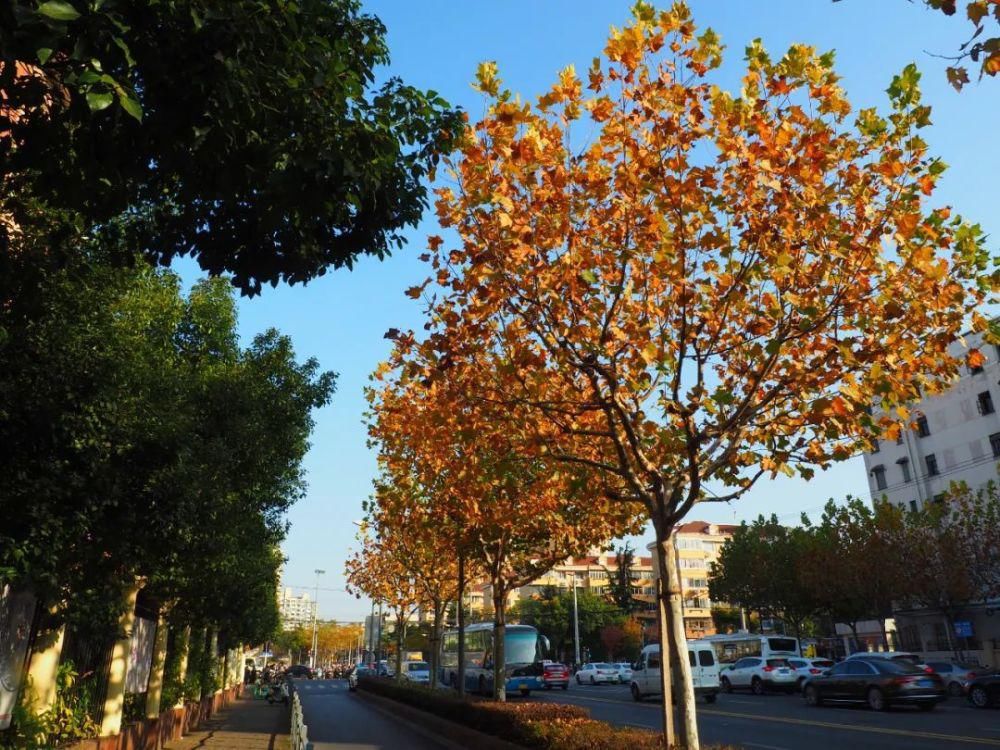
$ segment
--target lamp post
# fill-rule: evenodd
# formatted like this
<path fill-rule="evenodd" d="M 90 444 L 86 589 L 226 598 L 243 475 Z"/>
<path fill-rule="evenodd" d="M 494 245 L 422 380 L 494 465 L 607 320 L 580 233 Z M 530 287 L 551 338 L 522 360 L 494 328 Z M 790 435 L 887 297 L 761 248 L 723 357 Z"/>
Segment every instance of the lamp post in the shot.
<path fill-rule="evenodd" d="M 314 614 L 313 623 L 312 646 L 311 667 L 315 669 L 317 662 L 318 636 L 318 601 L 319 577 L 326 572 L 320 569 L 315 569 L 316 579 L 314 598 Z"/>
<path fill-rule="evenodd" d="M 577 576 L 575 571 L 573 571 L 573 602 L 574 624 L 574 637 L 576 669 L 580 669 L 582 665 L 581 658 L 581 654 L 579 630 L 579 622 L 577 598 Z"/>

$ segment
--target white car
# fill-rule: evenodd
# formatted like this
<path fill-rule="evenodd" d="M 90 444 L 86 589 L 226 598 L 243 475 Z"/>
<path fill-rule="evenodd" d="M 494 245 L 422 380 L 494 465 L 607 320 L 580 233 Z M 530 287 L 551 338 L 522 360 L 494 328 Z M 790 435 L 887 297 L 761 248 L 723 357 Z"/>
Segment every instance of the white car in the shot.
<path fill-rule="evenodd" d="M 608 663 L 599 662 L 584 664 L 576 674 L 575 678 L 578 684 L 588 683 L 592 685 L 600 683 L 613 683 L 617 681 L 618 677 L 618 671 L 615 665 Z"/>
<path fill-rule="evenodd" d="M 612 665 L 617 671 L 617 682 L 620 684 L 628 684 L 632 681 L 633 671 L 631 663 L 612 663 Z"/>
<path fill-rule="evenodd" d="M 428 684 L 430 680 L 430 668 L 427 662 L 423 661 L 403 661 L 401 667 L 401 674 L 403 679 L 409 681 L 424 684 Z"/>
<path fill-rule="evenodd" d="M 795 671 L 797 675 L 797 688 L 800 692 L 805 680 L 820 674 L 834 666 L 835 662 L 829 659 L 817 658 L 810 658 L 788 657 L 787 660 L 789 664 Z"/>
<path fill-rule="evenodd" d="M 743 657 L 720 672 L 720 684 L 723 692 L 731 692 L 736 689 L 750 689 L 755 695 L 763 695 L 768 689 L 792 692 L 797 688 L 798 675 L 790 665 L 787 657 L 774 657 L 765 659 L 760 657 Z"/>

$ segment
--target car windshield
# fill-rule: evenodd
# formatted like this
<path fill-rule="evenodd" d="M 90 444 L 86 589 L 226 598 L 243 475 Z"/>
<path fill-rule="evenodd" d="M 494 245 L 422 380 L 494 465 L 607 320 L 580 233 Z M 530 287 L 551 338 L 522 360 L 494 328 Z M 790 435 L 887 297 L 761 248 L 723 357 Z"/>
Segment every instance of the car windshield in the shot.
<path fill-rule="evenodd" d="M 408 671 L 414 672 L 417 671 L 429 671 L 429 665 L 425 662 L 415 662 L 408 665 Z"/>
<path fill-rule="evenodd" d="M 594 668 L 599 669 L 612 669 L 612 665 L 608 663 L 596 663 L 595 665 L 594 663 Z"/>
<path fill-rule="evenodd" d="M 625 669 L 630 669 L 631 665 L 627 663 L 619 663 L 616 665 L 618 668 Z"/>
<path fill-rule="evenodd" d="M 918 657 L 908 654 L 902 654 L 891 657 L 891 661 L 898 663 L 906 663 L 916 665 L 918 660 Z"/>
<path fill-rule="evenodd" d="M 767 659 L 767 665 L 771 667 L 786 667 L 790 666 L 788 660 L 784 659 Z"/>
<path fill-rule="evenodd" d="M 833 666 L 834 662 L 829 660 L 813 660 L 812 666 L 819 668 L 828 668 Z"/>

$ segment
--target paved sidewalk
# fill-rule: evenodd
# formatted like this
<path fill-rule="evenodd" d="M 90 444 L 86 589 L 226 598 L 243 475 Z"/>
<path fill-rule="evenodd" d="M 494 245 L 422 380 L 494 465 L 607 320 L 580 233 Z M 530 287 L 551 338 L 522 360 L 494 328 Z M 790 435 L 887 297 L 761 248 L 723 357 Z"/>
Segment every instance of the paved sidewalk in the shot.
<path fill-rule="evenodd" d="M 264 701 L 247 697 L 237 700 L 226 709 L 218 713 L 196 732 L 165 745 L 164 750 L 290 750 L 289 728 L 290 720 L 290 709 L 280 704 L 271 705 Z"/>

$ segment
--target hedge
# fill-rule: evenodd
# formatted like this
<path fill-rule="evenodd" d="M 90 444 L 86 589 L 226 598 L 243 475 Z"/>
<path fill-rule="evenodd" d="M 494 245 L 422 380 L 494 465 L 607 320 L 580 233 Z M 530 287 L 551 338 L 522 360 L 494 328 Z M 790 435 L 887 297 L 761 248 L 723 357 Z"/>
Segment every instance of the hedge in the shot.
<path fill-rule="evenodd" d="M 361 689 L 398 701 L 459 724 L 525 747 L 543 750 L 663 750 L 662 735 L 652 731 L 618 727 L 591 719 L 589 709 L 570 704 L 545 703 L 499 703 L 471 698 L 462 698 L 452 692 L 370 678 L 361 678 L 358 685 Z M 721 746 L 713 746 L 713 750 L 728 750 Z"/>

